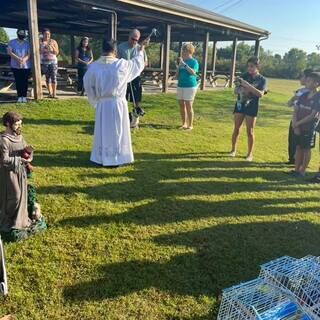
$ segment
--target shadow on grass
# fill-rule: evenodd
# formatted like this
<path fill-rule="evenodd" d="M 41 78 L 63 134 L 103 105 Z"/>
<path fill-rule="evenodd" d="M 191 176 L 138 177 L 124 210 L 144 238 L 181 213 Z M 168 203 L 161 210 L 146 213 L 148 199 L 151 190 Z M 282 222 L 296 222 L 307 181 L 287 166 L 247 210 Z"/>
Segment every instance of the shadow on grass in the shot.
<path fill-rule="evenodd" d="M 164 199 L 145 205 L 136 207 L 133 209 L 123 213 L 110 216 L 104 213 L 66 218 L 57 224 L 68 227 L 72 226 L 80 228 L 85 228 L 91 226 L 114 223 L 121 224 L 152 225 L 161 225 L 208 218 L 218 218 L 250 216 L 288 215 L 299 212 L 299 216 L 309 212 L 316 212 L 320 209 L 318 205 L 301 208 L 297 208 L 294 204 L 299 202 L 302 198 L 298 198 L 271 199 L 255 199 L 233 200 L 225 200 L 212 202 L 195 200 L 178 200 Z M 303 201 L 317 203 L 319 197 L 303 198 Z"/>
<path fill-rule="evenodd" d="M 66 300 L 75 300 L 86 301 L 120 297 L 152 287 L 162 291 L 182 295 L 189 295 L 199 297 L 203 295 L 217 297 L 223 288 L 257 277 L 259 272 L 259 265 L 265 262 L 284 255 L 299 257 L 310 254 L 320 255 L 320 226 L 304 221 L 297 222 L 278 222 L 239 224 L 223 224 L 208 228 L 184 233 L 160 236 L 152 240 L 159 246 L 179 247 L 183 246 L 194 250 L 194 252 L 178 255 L 165 262 L 134 261 L 134 260 L 110 264 L 100 267 L 92 273 L 92 280 L 86 280 L 65 288 L 64 294 Z"/>
<path fill-rule="evenodd" d="M 94 126 L 94 122 L 92 121 L 74 120 L 58 119 L 36 119 L 26 118 L 22 121 L 24 121 L 24 125 L 40 125 L 59 126 L 89 126 L 93 127 Z"/>

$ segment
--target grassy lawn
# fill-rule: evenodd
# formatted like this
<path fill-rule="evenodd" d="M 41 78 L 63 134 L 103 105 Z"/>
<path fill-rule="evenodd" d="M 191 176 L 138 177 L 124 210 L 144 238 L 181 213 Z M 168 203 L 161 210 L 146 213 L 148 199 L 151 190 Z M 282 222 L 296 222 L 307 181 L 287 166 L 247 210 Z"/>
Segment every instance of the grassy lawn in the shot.
<path fill-rule="evenodd" d="M 320 255 L 319 186 L 290 178 L 286 173 L 290 169 L 283 164 L 287 159 L 287 131 L 291 110 L 284 105 L 298 84 L 292 81 L 270 80 L 270 92 L 264 99 L 256 129 L 257 141 L 254 163 L 250 164 L 243 161 L 246 151 L 246 137 L 242 135 L 238 158 L 228 159 L 225 152 L 229 151 L 232 126 L 233 95 L 231 91 L 205 92 L 198 95 L 195 106 L 196 120 L 194 132 L 182 132 L 176 129 L 179 123 L 176 103 L 174 95 L 146 95 L 144 105 L 147 112 L 140 129 L 133 134 L 134 148 L 136 161 L 134 165 L 113 170 L 95 167 L 88 162 L 92 138 L 94 113 L 85 100 L 53 101 L 25 106 L 0 105 L 1 114 L 10 109 L 19 110 L 25 117 L 24 133 L 29 143 L 34 145 L 37 151 L 34 163 L 36 167 L 33 183 L 37 188 L 40 202 L 50 227 L 45 233 L 22 243 L 5 245 L 10 291 L 9 297 L 1 300 L 0 314 L 13 313 L 19 320 L 68 319 L 131 319 L 152 320 L 173 319 L 194 320 L 215 319 L 219 304 L 218 299 L 221 289 L 256 277 L 261 263 L 283 255 L 302 256 L 309 254 Z M 309 174 L 316 172 L 319 159 L 319 150 L 315 149 Z"/>

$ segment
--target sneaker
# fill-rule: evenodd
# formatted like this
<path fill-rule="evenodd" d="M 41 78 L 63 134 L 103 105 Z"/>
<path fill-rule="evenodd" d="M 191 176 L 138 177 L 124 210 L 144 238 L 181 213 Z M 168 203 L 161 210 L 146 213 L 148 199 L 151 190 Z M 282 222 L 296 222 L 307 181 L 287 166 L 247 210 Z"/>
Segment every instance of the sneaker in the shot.
<path fill-rule="evenodd" d="M 234 158 L 235 156 L 236 158 L 236 151 L 233 151 L 229 153 L 229 156 Z"/>
<path fill-rule="evenodd" d="M 5 295 L 9 294 L 8 293 L 7 275 L 6 273 L 5 260 L 4 255 L 3 244 L 1 238 L 0 239 L 0 294 Z"/>
<path fill-rule="evenodd" d="M 248 162 L 252 162 L 253 160 L 253 156 L 248 156 L 244 159 Z"/>
<path fill-rule="evenodd" d="M 300 172 L 295 171 L 294 170 L 291 174 L 292 177 L 297 178 L 304 178 L 305 176 L 305 174 Z"/>
<path fill-rule="evenodd" d="M 28 101 L 26 97 L 23 97 L 22 99 L 22 103 L 27 103 Z"/>
<path fill-rule="evenodd" d="M 18 103 L 23 103 L 23 98 L 22 97 L 18 97 L 17 102 Z"/>
<path fill-rule="evenodd" d="M 311 179 L 310 180 L 311 183 L 318 183 L 316 184 L 320 183 L 320 173 L 319 173 Z"/>

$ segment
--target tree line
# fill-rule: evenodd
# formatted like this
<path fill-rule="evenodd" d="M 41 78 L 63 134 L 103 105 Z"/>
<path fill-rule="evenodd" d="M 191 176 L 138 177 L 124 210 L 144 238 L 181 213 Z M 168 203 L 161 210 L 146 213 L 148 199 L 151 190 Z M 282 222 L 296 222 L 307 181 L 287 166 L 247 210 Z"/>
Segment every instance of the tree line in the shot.
<path fill-rule="evenodd" d="M 260 53 L 261 69 L 262 73 L 268 77 L 290 79 L 297 79 L 303 69 L 310 68 L 320 72 L 320 54 L 315 52 L 308 54 L 304 50 L 297 48 L 292 48 L 282 56 L 278 54 L 273 54 L 272 52 L 261 47 Z M 216 73 L 223 72 L 229 72 L 231 63 L 232 53 L 232 44 L 223 48 L 218 48 L 217 52 Z M 254 46 L 242 42 L 238 44 L 237 53 L 237 62 L 236 69 L 240 72 L 245 72 L 247 59 L 254 54 Z M 58 42 L 60 46 L 60 56 L 59 58 L 62 63 L 71 64 L 71 55 L 70 36 L 59 35 L 52 35 Z M 156 68 L 160 66 L 160 43 L 152 43 L 147 50 L 149 61 L 149 67 Z M 170 57 L 170 68 L 175 69 L 178 56 L 179 45 L 176 41 L 171 44 Z M 90 44 L 96 59 L 100 55 L 102 48 L 101 38 L 92 38 Z M 196 48 L 195 57 L 202 65 L 202 43 L 194 42 Z M 0 42 L 8 42 L 9 38 L 4 29 L 0 27 Z M 209 47 L 208 60 L 209 61 L 208 68 L 212 70 L 212 47 Z M 76 36 L 76 46 L 80 42 L 80 38 Z"/>

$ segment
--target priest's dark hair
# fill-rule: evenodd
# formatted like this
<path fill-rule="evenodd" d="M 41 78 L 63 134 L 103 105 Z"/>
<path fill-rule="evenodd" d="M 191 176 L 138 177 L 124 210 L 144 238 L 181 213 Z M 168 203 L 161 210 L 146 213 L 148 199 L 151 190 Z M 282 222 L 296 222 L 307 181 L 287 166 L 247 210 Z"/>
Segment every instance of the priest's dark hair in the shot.
<path fill-rule="evenodd" d="M 23 119 L 23 117 L 17 113 L 11 111 L 4 114 L 2 120 L 3 120 L 3 124 L 5 127 L 9 124 L 11 126 L 15 123 Z"/>
<path fill-rule="evenodd" d="M 103 53 L 105 54 L 109 54 L 115 52 L 116 52 L 117 48 L 117 43 L 116 41 L 112 39 L 110 40 L 104 39 L 103 44 Z"/>

